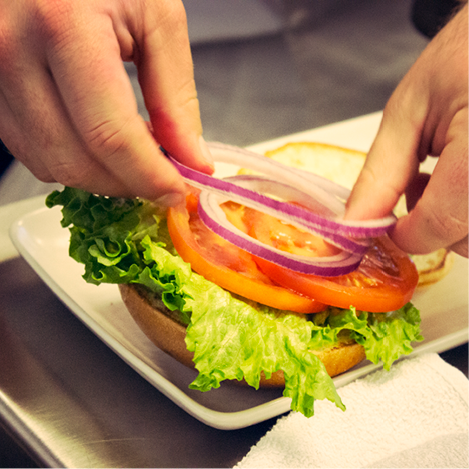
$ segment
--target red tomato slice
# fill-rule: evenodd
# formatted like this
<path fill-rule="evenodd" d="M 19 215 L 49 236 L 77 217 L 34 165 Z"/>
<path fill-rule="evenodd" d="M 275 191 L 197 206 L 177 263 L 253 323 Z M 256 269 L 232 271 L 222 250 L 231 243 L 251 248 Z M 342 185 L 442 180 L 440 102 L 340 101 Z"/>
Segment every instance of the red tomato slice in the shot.
<path fill-rule="evenodd" d="M 353 306 L 360 310 L 372 312 L 387 312 L 402 308 L 411 298 L 418 282 L 418 274 L 415 266 L 406 254 L 399 250 L 389 238 L 385 236 L 375 240 L 358 268 L 352 273 L 337 277 L 321 277 L 295 272 L 259 258 L 255 258 L 257 263 L 265 274 L 279 284 L 330 305 L 345 308 Z M 249 234 L 259 240 L 283 250 L 306 255 L 333 255 L 335 248 L 314 236 L 300 231 L 296 228 L 281 222 L 268 215 L 246 208 L 245 213 L 246 222 L 249 226 Z"/>
<path fill-rule="evenodd" d="M 314 299 L 278 285 L 261 271 L 251 255 L 225 240 L 208 229 L 199 218 L 197 212 L 197 203 L 198 199 L 194 194 L 190 194 L 187 199 L 186 207 L 182 206 L 168 209 L 168 229 L 175 248 L 184 261 L 190 263 L 193 270 L 223 288 L 244 297 L 275 308 L 303 313 L 312 313 L 324 310 L 326 306 Z M 224 208 L 232 222 L 242 229 L 246 229 L 242 220 L 242 208 L 233 204 L 227 203 Z"/>

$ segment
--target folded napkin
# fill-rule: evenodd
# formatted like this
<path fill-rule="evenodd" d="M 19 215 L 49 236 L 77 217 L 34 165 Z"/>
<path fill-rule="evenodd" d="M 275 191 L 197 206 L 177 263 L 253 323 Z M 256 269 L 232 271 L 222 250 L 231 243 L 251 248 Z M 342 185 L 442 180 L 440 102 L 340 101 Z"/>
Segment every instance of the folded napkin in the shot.
<path fill-rule="evenodd" d="M 347 409 L 345 413 L 327 401 L 315 401 L 315 415 L 309 419 L 298 413 L 291 413 L 279 420 L 274 426 L 250 451 L 236 467 L 242 468 L 327 467 L 469 467 L 468 448 L 468 380 L 464 374 L 444 361 L 435 352 L 400 361 L 389 372 L 381 370 L 349 384 L 338 391 Z"/>

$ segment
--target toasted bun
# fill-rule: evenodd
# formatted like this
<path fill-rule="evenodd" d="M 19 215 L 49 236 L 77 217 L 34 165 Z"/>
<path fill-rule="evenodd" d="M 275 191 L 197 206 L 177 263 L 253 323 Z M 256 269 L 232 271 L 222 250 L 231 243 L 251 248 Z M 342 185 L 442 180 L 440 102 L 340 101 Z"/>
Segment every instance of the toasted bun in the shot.
<path fill-rule="evenodd" d="M 187 350 L 185 342 L 186 326 L 178 322 L 178 314 L 167 309 L 162 301 L 144 287 L 137 285 L 121 285 L 120 289 L 123 300 L 133 318 L 144 333 L 155 345 L 188 367 L 194 368 L 193 354 Z M 282 163 L 316 173 L 351 189 L 362 168 L 365 158 L 365 153 L 325 144 L 305 142 L 287 144 L 276 150 L 270 151 L 266 155 Z M 354 342 L 341 344 L 331 349 L 314 352 L 324 364 L 328 373 L 332 377 L 348 370 L 365 359 L 365 352 L 361 345 Z M 419 284 L 426 284 L 436 282 L 444 276 L 452 266 L 452 254 L 444 249 L 426 256 L 414 256 L 420 279 Z M 285 383 L 282 371 L 278 371 L 268 381 L 264 376 L 259 384 L 263 387 L 283 387 Z M 396 210 L 402 215 L 406 201 L 401 199 Z M 249 173 L 250 171 L 242 170 L 241 173 Z"/>
<path fill-rule="evenodd" d="M 192 352 L 187 351 L 185 341 L 186 329 L 184 325 L 177 322 L 173 313 L 166 308 L 159 299 L 143 287 L 136 285 L 119 285 L 121 296 L 129 312 L 140 328 L 151 341 L 159 348 L 186 366 L 194 369 Z M 328 349 L 316 353 L 318 357 L 324 364 L 328 373 L 332 377 L 348 370 L 365 359 L 365 353 L 362 346 L 355 342 Z M 278 371 L 268 380 L 262 377 L 260 383 L 260 387 L 284 387 L 285 383 L 282 371 Z"/>
<path fill-rule="evenodd" d="M 351 190 L 365 162 L 366 153 L 327 144 L 308 142 L 292 142 L 274 150 L 266 152 L 266 156 L 287 165 L 315 173 L 331 180 Z M 437 282 L 445 276 L 451 269 L 454 262 L 455 254 L 443 248 L 429 254 L 411 256 L 419 273 L 419 286 L 426 285 Z M 407 213 L 405 196 L 402 196 L 394 211 L 397 217 L 401 217 Z M 249 172 L 242 169 L 243 173 Z"/>

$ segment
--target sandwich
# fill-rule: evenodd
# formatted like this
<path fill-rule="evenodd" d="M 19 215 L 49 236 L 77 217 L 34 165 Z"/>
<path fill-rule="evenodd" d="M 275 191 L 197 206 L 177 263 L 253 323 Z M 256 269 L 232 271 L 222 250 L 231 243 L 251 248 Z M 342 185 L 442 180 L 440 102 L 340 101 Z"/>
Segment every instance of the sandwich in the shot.
<path fill-rule="evenodd" d="M 383 231 L 389 227 L 389 221 L 364 226 L 346 226 L 348 235 L 336 235 L 344 226 L 336 224 L 333 212 L 337 201 L 320 200 L 330 188 L 344 198 L 341 184 L 328 185 L 328 180 L 350 173 L 350 169 L 363 154 L 337 147 L 306 143 L 285 147 L 267 156 L 254 155 L 246 151 L 216 144 L 211 145 L 212 152 L 222 154 L 222 159 L 252 166 L 226 181 L 233 188 L 231 193 L 213 177 L 197 174 L 193 177 L 187 168 L 178 168 L 189 183 L 186 203 L 166 210 L 147 200 L 104 197 L 67 187 L 48 196 L 47 207 L 62 206 L 62 226 L 71 229 L 69 256 L 84 265 L 84 280 L 93 284 L 118 283 L 124 304 L 140 328 L 155 345 L 182 363 L 197 370 L 199 374 L 189 387 L 205 392 L 220 386 L 223 381 L 256 387 L 276 386 L 284 388 L 283 394 L 292 400 L 291 408 L 309 417 L 313 415 L 315 399 L 327 399 L 340 408 L 346 409 L 331 378 L 350 369 L 366 359 L 389 368 L 396 359 L 412 352 L 412 342 L 422 340 L 419 312 L 410 301 L 420 278 L 414 262 L 396 247 Z M 301 168 L 303 160 L 326 169 L 335 161 L 340 162 L 325 179 L 316 180 L 324 187 L 316 194 L 307 169 Z M 257 176 L 265 168 L 279 177 L 289 173 L 296 182 L 308 173 L 303 186 Z M 269 195 L 267 203 L 258 194 L 262 191 Z M 374 237 L 363 238 L 364 233 L 377 233 Z M 316 214 L 325 224 L 316 225 Z"/>

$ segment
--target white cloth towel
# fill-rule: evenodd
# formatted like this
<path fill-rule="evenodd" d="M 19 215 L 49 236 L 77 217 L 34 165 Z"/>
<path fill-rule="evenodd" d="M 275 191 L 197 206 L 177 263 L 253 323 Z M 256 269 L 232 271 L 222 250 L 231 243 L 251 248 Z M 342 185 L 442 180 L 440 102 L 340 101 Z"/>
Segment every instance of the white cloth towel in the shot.
<path fill-rule="evenodd" d="M 291 413 L 279 420 L 274 426 L 249 452 L 236 467 L 242 468 L 365 467 L 433 467 L 437 468 L 454 467 L 469 467 L 468 448 L 468 380 L 464 374 L 444 361 L 435 352 L 407 359 L 394 365 L 389 372 L 381 370 L 339 389 L 339 393 L 348 410 L 343 412 L 327 401 L 315 401 L 315 415 L 309 419 L 298 413 Z"/>

